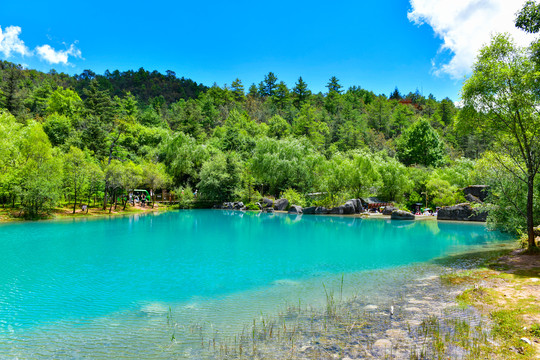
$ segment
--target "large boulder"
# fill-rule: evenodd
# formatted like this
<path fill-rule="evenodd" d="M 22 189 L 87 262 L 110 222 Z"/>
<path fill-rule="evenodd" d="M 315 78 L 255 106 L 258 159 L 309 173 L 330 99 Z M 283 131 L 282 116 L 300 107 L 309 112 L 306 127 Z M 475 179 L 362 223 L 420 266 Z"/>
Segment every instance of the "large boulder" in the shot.
<path fill-rule="evenodd" d="M 476 221 L 485 222 L 487 217 L 487 212 L 483 211 L 478 211 L 477 209 L 473 209 L 469 203 L 464 203 L 451 206 L 447 206 L 443 207 L 438 211 L 437 218 L 439 220 L 469 221 Z"/>
<path fill-rule="evenodd" d="M 230 210 L 234 209 L 234 203 L 230 202 L 224 202 L 221 208 L 224 209 Z"/>
<path fill-rule="evenodd" d="M 401 210 L 394 210 L 391 214 L 391 219 L 394 220 L 413 220 L 415 219 L 415 215 L 409 212 Z"/>
<path fill-rule="evenodd" d="M 274 202 L 274 206 L 273 206 L 275 210 L 281 211 L 285 210 L 288 206 L 289 205 L 289 201 L 287 199 L 283 198 L 282 198 L 280 199 L 279 199 Z"/>
<path fill-rule="evenodd" d="M 291 205 L 288 211 L 288 214 L 302 214 L 303 212 L 303 210 L 301 206 L 295 205 Z"/>
<path fill-rule="evenodd" d="M 472 185 L 465 187 L 463 190 L 464 195 L 467 196 L 468 194 L 472 195 L 480 200 L 480 201 L 485 202 L 486 199 L 489 193 L 489 186 L 487 185 Z"/>
<path fill-rule="evenodd" d="M 355 208 L 352 202 L 348 201 L 346 204 L 342 205 L 333 208 L 328 212 L 331 214 L 337 214 L 342 215 L 340 214 L 347 215 L 354 214 L 355 212 Z"/>
<path fill-rule="evenodd" d="M 398 209 L 394 207 L 389 205 L 390 206 L 386 206 L 383 210 L 382 214 L 385 215 L 391 215 L 395 210 L 399 210 Z"/>
<path fill-rule="evenodd" d="M 330 211 L 326 208 L 324 207 L 320 207 L 320 206 L 315 209 L 315 214 L 328 214 L 329 212 Z"/>
<path fill-rule="evenodd" d="M 267 208 L 263 208 L 262 211 L 263 212 L 270 213 L 274 213 L 274 208 L 270 207 L 265 207 Z"/>
<path fill-rule="evenodd" d="M 239 201 L 241 202 L 235 202 L 233 206 L 234 209 L 237 210 L 241 210 L 245 206 L 243 202 Z"/>
<path fill-rule="evenodd" d="M 318 207 L 312 206 L 310 207 L 306 207 L 308 208 L 303 209 L 303 214 L 315 214 L 315 212 L 317 208 Z"/>
<path fill-rule="evenodd" d="M 358 214 L 358 213 L 362 213 L 364 210 L 362 203 L 360 199 L 352 199 L 345 202 L 347 203 L 345 204 L 350 203 L 354 206 L 354 212 Z"/>
<path fill-rule="evenodd" d="M 265 197 L 261 200 L 261 204 L 263 208 L 268 207 L 272 207 L 273 205 L 273 200 Z"/>
<path fill-rule="evenodd" d="M 365 210 L 362 204 L 362 203 L 361 199 L 355 199 L 356 203 L 356 213 L 363 213 Z"/>

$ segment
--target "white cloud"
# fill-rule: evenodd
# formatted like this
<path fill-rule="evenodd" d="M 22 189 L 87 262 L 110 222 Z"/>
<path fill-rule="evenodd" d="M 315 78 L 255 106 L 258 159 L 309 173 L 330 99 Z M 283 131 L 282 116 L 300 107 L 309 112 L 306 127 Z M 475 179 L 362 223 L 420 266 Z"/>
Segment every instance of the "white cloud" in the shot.
<path fill-rule="evenodd" d="M 41 59 L 53 64 L 57 64 L 70 65 L 68 61 L 69 57 L 78 58 L 82 58 L 81 51 L 75 46 L 76 42 L 65 50 L 56 50 L 48 44 L 37 46 L 34 51 L 30 50 L 19 37 L 21 32 L 21 28 L 17 26 L 7 26 L 3 32 L 0 25 L 0 53 L 3 53 L 5 58 L 7 59 L 16 54 L 23 56 L 32 56 L 36 55 Z M 49 35 L 46 36 L 50 39 L 51 39 Z"/>
<path fill-rule="evenodd" d="M 511 34 L 518 44 L 527 45 L 535 37 L 519 29 L 514 26 L 515 15 L 523 6 L 526 0 L 410 0 L 411 9 L 408 15 L 408 19 L 419 26 L 426 23 L 432 27 L 436 35 L 444 41 L 438 53 L 432 62 L 435 74 L 447 73 L 454 78 L 458 79 L 469 73 L 480 48 L 489 43 L 491 36 L 496 33 L 506 32 Z M 447 50 L 451 53 L 450 61 L 441 60 Z"/>
<path fill-rule="evenodd" d="M 49 45 L 48 44 L 36 47 L 36 51 L 39 57 L 44 60 L 52 64 L 58 64 L 60 63 L 65 65 L 69 64 L 68 60 L 69 56 L 77 58 L 81 58 L 81 51 L 75 47 L 74 43 L 66 50 L 56 50 Z"/>
<path fill-rule="evenodd" d="M 13 54 L 11 53 L 16 53 L 23 56 L 27 55 L 31 55 L 30 50 L 26 47 L 24 43 L 19 37 L 21 32 L 21 28 L 16 26 L 7 26 L 3 32 L 0 26 L 0 52 L 2 52 L 7 59 Z"/>

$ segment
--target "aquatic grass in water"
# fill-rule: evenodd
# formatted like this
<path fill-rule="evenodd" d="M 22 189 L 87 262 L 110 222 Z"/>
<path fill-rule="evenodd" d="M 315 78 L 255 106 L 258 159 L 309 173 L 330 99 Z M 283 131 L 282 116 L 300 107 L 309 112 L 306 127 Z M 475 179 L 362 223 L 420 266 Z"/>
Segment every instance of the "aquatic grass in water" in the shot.
<path fill-rule="evenodd" d="M 223 339 L 236 336 L 236 345 L 242 344 L 242 353 L 252 351 L 245 341 L 283 337 L 298 347 L 298 335 L 304 337 L 325 327 L 330 335 L 336 330 L 331 320 L 316 310 L 325 306 L 341 324 L 338 328 L 351 336 L 358 328 L 367 326 L 362 318 L 349 324 L 338 314 L 346 299 L 353 297 L 368 304 L 389 303 L 391 290 L 405 285 L 407 280 L 435 265 L 422 265 L 419 269 L 408 265 L 465 251 L 480 250 L 509 240 L 499 233 L 487 231 L 481 224 L 451 224 L 432 222 L 398 222 L 327 216 L 296 216 L 217 211 L 194 210 L 131 216 L 123 218 L 50 221 L 0 225 L 0 353 L 24 359 L 35 353 L 44 358 L 83 356 L 90 354 L 94 358 L 108 358 L 116 356 L 139 358 L 195 357 L 201 348 L 216 347 Z M 275 321 L 276 310 L 287 302 L 309 312 L 305 316 L 312 331 L 289 322 L 305 315 L 286 311 L 290 319 L 281 317 Z M 234 346 L 229 343 L 221 351 L 229 351 Z M 262 317 L 264 321 L 253 324 L 252 319 Z M 370 347 L 372 338 L 362 346 Z"/>

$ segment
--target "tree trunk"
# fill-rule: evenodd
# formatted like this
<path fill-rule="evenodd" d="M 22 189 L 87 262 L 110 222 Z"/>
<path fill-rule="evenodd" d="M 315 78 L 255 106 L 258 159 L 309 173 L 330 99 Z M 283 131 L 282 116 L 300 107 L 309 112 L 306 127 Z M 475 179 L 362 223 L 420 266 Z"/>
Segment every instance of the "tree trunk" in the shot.
<path fill-rule="evenodd" d="M 106 210 L 107 204 L 108 188 L 108 184 L 107 182 L 105 183 L 104 198 L 103 206 L 102 210 Z"/>
<path fill-rule="evenodd" d="M 109 211 L 109 215 L 112 211 L 112 206 L 114 205 L 114 201 L 112 201 L 110 205 Z M 115 195 L 115 192 L 114 193 Z"/>
<path fill-rule="evenodd" d="M 126 197 L 124 205 L 123 210 L 125 210 L 127 206 L 127 204 L 129 201 L 129 196 L 130 190 L 128 189 L 126 189 Z M 134 206 L 134 203 L 133 204 Z"/>
<path fill-rule="evenodd" d="M 77 199 L 77 191 L 75 187 L 74 196 L 74 200 L 73 213 L 74 215 L 76 211 Z"/>
<path fill-rule="evenodd" d="M 533 206 L 534 184 L 534 177 L 529 176 L 528 183 L 527 206 L 527 221 L 528 243 L 528 250 L 532 250 L 536 248 L 535 239 L 534 229 Z"/>

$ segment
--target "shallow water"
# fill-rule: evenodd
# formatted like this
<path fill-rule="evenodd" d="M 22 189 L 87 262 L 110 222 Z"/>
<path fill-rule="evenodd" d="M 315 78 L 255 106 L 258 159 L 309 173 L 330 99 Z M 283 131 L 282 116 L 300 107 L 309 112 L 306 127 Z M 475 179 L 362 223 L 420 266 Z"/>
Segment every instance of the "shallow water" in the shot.
<path fill-rule="evenodd" d="M 236 333 L 247 322 L 262 314 L 272 314 L 288 303 L 308 303 L 315 306 L 324 304 L 325 287 L 343 296 L 358 295 L 374 299 L 382 298 L 411 279 L 437 272 L 430 260 L 464 252 L 486 249 L 509 241 L 508 236 L 487 230 L 483 224 L 443 223 L 432 221 L 415 222 L 323 216 L 292 216 L 284 214 L 263 214 L 226 211 L 194 210 L 130 216 L 123 218 L 49 221 L 0 225 L 0 353 L 8 357 L 105 358 L 119 355 L 135 358 L 169 358 L 173 356 L 191 356 L 193 348 L 210 336 Z M 173 320 L 181 325 L 173 330 L 168 326 Z"/>

